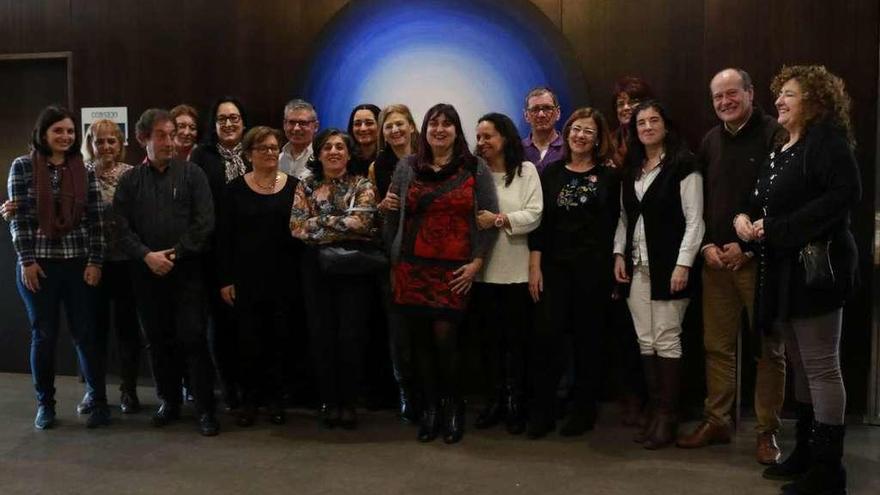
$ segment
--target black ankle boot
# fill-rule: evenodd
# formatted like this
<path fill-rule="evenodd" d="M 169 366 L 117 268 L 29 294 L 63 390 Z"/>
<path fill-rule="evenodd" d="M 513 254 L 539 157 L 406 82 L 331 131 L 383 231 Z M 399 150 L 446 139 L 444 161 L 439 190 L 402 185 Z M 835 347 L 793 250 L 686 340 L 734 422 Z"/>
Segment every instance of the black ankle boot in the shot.
<path fill-rule="evenodd" d="M 440 411 L 436 404 L 431 404 L 423 410 L 421 417 L 417 438 L 421 442 L 432 442 L 438 435 L 441 419 Z"/>
<path fill-rule="evenodd" d="M 444 409 L 445 429 L 443 439 L 445 443 L 450 444 L 459 442 L 463 437 L 465 426 L 465 409 L 463 401 L 457 398 L 447 399 Z"/>
<path fill-rule="evenodd" d="M 832 425 L 814 422 L 811 440 L 811 447 L 813 458 L 813 463 L 807 472 L 795 482 L 783 487 L 783 495 L 846 495 L 847 474 L 842 462 L 844 437 L 845 433 L 845 425 Z"/>
<path fill-rule="evenodd" d="M 764 478 L 774 480 L 784 480 L 788 481 L 795 480 L 806 472 L 812 464 L 813 458 L 810 445 L 811 434 L 814 418 L 814 414 L 812 404 L 806 403 L 798 403 L 796 409 L 797 418 L 796 429 L 796 441 L 795 448 L 787 458 L 780 464 L 766 468 L 762 474 Z"/>
<path fill-rule="evenodd" d="M 399 389 L 399 416 L 402 423 L 409 424 L 415 424 L 418 420 L 418 416 L 412 396 L 409 392 L 408 387 L 401 385 Z"/>
<path fill-rule="evenodd" d="M 319 408 L 318 413 L 318 419 L 319 427 L 325 429 L 332 429 L 338 425 L 340 419 L 339 408 L 335 405 L 326 403 L 322 403 Z"/>
<path fill-rule="evenodd" d="M 526 428 L 525 414 L 523 410 L 521 394 L 514 388 L 508 388 L 506 408 L 506 428 L 509 433 L 515 435 L 522 434 Z"/>

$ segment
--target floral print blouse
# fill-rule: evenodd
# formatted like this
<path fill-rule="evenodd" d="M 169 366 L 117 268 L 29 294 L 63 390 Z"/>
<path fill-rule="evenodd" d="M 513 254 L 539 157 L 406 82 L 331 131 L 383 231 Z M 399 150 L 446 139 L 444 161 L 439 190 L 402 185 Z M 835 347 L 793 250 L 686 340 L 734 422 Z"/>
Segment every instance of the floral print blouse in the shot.
<path fill-rule="evenodd" d="M 118 239 L 116 219 L 112 206 L 117 187 L 123 175 L 132 169 L 132 165 L 119 162 L 110 170 L 98 171 L 97 162 L 94 161 L 87 164 L 87 168 L 95 174 L 100 190 L 103 204 L 104 218 L 103 226 L 106 245 L 105 259 L 112 261 L 118 261 L 127 259 L 129 257 L 122 253 L 118 246 Z"/>
<path fill-rule="evenodd" d="M 309 244 L 326 244 L 344 241 L 368 241 L 375 238 L 374 218 L 376 211 L 376 190 L 373 184 L 365 177 L 345 173 L 342 177 L 317 179 L 314 175 L 301 180 L 295 190 L 290 223 L 293 236 Z"/>

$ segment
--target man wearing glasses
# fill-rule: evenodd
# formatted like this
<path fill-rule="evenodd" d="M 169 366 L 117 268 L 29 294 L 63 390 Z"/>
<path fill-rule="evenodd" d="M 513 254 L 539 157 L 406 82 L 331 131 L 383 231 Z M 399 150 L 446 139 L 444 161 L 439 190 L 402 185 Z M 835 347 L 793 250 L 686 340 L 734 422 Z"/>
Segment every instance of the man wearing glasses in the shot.
<path fill-rule="evenodd" d="M 157 392 L 161 404 L 151 420 L 158 428 L 179 419 L 182 399 L 182 375 L 187 372 L 193 390 L 201 435 L 212 436 L 218 433 L 213 390 L 213 371 L 206 338 L 205 282 L 203 278 L 202 257 L 214 226 L 214 212 L 212 196 L 206 175 L 196 164 L 175 158 L 175 124 L 167 110 L 151 109 L 142 114 L 136 125 L 137 141 L 145 148 L 147 156 L 144 166 L 136 167 L 122 176 L 113 199 L 120 249 L 132 258 L 131 272 L 138 314 L 148 345 Z"/>
<path fill-rule="evenodd" d="M 549 164 L 562 158 L 563 154 L 563 138 L 554 127 L 560 118 L 560 108 L 556 95 L 548 87 L 537 87 L 529 92 L 526 97 L 525 119 L 531 125 L 531 132 L 522 142 L 524 148 L 526 160 L 532 162 L 540 173 Z"/>
<path fill-rule="evenodd" d="M 319 127 L 319 123 L 316 112 L 312 104 L 301 99 L 295 99 L 290 101 L 285 105 L 284 114 L 283 130 L 288 141 L 282 148 L 279 159 L 279 169 L 288 174 L 292 175 L 301 180 L 311 174 L 305 165 L 313 158 L 312 141 Z"/>

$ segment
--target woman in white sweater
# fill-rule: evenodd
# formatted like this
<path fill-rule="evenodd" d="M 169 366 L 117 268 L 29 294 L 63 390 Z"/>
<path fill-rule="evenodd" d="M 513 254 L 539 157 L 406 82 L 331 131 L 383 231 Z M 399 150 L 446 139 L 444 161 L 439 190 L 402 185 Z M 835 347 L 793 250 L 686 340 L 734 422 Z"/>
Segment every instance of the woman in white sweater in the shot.
<path fill-rule="evenodd" d="M 531 327 L 531 302 L 528 290 L 529 264 L 528 234 L 540 224 L 543 202 L 540 178 L 534 165 L 524 160 L 524 153 L 516 127 L 508 116 L 491 112 L 479 119 L 477 129 L 477 155 L 485 159 L 491 169 L 499 200 L 500 212 L 478 211 L 478 224 L 481 229 L 500 229 L 500 235 L 482 271 L 477 277 L 477 311 L 481 320 L 483 360 L 486 365 L 492 387 L 485 407 L 479 415 L 475 424 L 476 428 L 488 428 L 505 420 L 507 430 L 512 434 L 521 434 L 525 428 L 525 417 L 522 406 L 522 399 L 525 382 L 525 352 L 528 332 Z"/>

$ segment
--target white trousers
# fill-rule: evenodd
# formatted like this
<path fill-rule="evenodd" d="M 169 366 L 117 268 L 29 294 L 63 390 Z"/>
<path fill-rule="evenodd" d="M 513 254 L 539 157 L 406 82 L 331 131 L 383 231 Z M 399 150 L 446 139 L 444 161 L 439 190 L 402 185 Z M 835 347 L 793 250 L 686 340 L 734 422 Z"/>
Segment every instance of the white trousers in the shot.
<path fill-rule="evenodd" d="M 682 330 L 681 325 L 690 299 L 664 300 L 651 300 L 650 275 L 648 266 L 638 265 L 634 269 L 629 296 L 627 300 L 628 306 L 631 313 L 640 349 L 642 355 L 655 355 L 665 358 L 680 358 L 682 353 L 680 335 Z"/>

